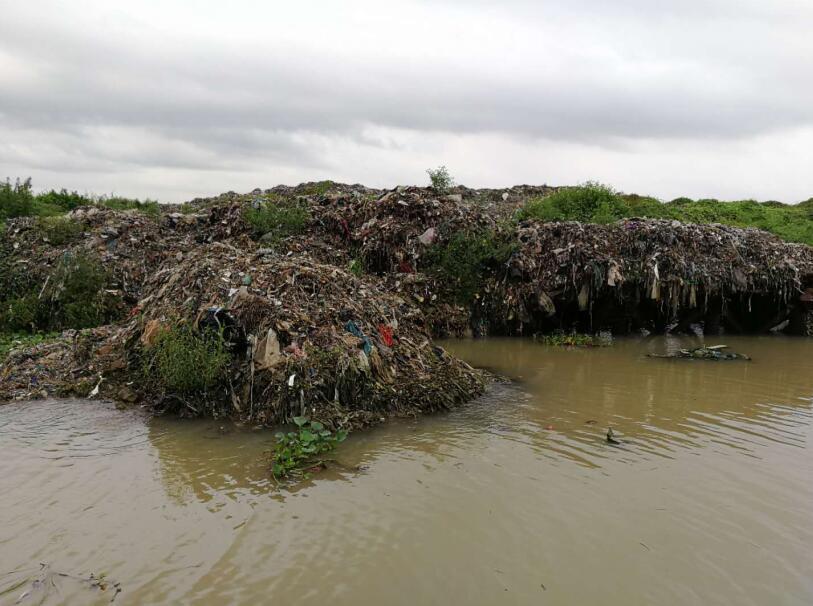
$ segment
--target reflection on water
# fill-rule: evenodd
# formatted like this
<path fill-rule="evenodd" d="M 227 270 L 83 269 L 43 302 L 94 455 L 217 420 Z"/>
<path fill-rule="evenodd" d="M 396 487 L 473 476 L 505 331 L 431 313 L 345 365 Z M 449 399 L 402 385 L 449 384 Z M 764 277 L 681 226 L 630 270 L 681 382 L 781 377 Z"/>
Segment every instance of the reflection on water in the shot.
<path fill-rule="evenodd" d="M 20 603 L 106 603 L 105 596 L 75 579 L 104 571 L 123 586 L 116 603 L 258 604 L 587 604 L 813 604 L 813 459 L 811 455 L 813 378 L 810 372 L 813 343 L 804 339 L 730 338 L 725 342 L 754 359 L 751 363 L 648 359 L 645 354 L 690 345 L 689 339 L 622 340 L 610 349 L 560 350 L 521 340 L 452 341 L 444 346 L 474 363 L 515 379 L 453 413 L 391 424 L 352 436 L 337 452 L 337 465 L 295 490 L 276 490 L 266 471 L 264 453 L 271 446 L 271 433 L 216 423 L 153 419 L 86 401 L 21 403 L 0 407 L 0 491 L 0 573 L 37 570 L 44 561 L 53 570 L 71 574 Z M 0 593 L 23 575 L 18 572 L 0 577 Z M 614 447 L 603 438 L 611 425 L 622 444 Z M 23 589 L 0 595 L 0 604 L 15 602 Z"/>

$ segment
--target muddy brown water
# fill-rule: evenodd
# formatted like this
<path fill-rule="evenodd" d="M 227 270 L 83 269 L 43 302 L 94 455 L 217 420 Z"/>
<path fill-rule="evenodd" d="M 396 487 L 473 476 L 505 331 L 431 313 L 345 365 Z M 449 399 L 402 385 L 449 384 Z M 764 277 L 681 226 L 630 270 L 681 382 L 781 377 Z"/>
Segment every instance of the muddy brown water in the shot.
<path fill-rule="evenodd" d="M 612 349 L 560 350 L 521 340 L 453 341 L 444 346 L 474 363 L 503 373 L 517 382 L 494 387 L 484 398 L 453 412 L 413 421 L 397 421 L 351 437 L 335 454 L 341 464 L 294 489 L 280 491 L 270 482 L 261 455 L 270 445 L 271 433 L 206 422 L 154 419 L 104 403 L 81 401 L 15 403 L 0 407 L 0 587 L 0 603 L 68 604 L 107 603 L 112 595 L 83 581 L 91 572 L 122 584 L 116 604 L 345 604 L 349 605 L 638 604 L 813 604 L 813 372 L 813 340 L 774 338 L 728 338 L 730 346 L 755 358 L 751 363 L 645 359 L 644 353 L 665 351 L 694 341 L 654 338 L 619 341 Z M 610 425 L 624 444 L 609 446 L 603 437 Z"/>

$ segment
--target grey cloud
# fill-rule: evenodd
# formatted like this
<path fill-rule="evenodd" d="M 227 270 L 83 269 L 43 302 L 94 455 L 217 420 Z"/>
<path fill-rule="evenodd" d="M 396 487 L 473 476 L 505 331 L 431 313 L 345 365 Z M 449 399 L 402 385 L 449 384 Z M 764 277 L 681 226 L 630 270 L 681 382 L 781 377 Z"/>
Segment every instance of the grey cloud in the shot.
<path fill-rule="evenodd" d="M 804 128 L 813 124 L 813 81 L 806 77 L 813 51 L 805 25 L 813 15 L 813 7 L 796 1 L 717 0 L 672 2 L 575 0 L 568 2 L 517 0 L 496 4 L 482 0 L 394 3 L 392 7 L 369 3 L 367 9 L 381 12 L 391 30 L 357 27 L 351 19 L 311 35 L 302 13 L 289 15 L 291 31 L 286 38 L 284 13 L 265 39 L 224 29 L 221 36 L 210 37 L 178 23 L 177 37 L 121 14 L 109 29 L 88 26 L 91 20 L 60 14 L 56 3 L 51 13 L 25 6 L 6 8 L 0 27 L 0 69 L 9 69 L 0 92 L 0 163 L 43 170 L 116 173 L 128 168 L 159 167 L 190 171 L 257 171 L 268 166 L 325 172 L 342 164 L 335 150 L 348 146 L 377 149 L 390 156 L 415 152 L 387 130 L 457 137 L 495 135 L 530 146 L 534 141 L 589 145 L 614 151 L 634 148 L 636 142 L 669 146 L 678 141 L 733 142 Z M 437 22 L 423 23 L 416 17 L 436 17 Z"/>

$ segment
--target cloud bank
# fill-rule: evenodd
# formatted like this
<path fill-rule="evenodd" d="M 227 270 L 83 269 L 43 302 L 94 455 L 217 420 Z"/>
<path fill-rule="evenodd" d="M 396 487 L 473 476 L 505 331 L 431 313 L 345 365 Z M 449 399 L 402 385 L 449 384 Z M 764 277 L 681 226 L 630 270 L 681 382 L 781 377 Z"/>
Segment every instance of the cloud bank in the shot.
<path fill-rule="evenodd" d="M 425 182 L 425 168 L 445 163 L 460 182 L 473 186 L 503 186 L 521 182 L 563 184 L 598 178 L 621 189 L 671 198 L 679 195 L 797 200 L 813 196 L 809 169 L 813 146 L 813 39 L 809 35 L 813 6 L 804 0 L 647 2 L 640 0 L 505 1 L 329 1 L 300 3 L 143 1 L 139 3 L 41 0 L 33 3 L 0 2 L 0 172 L 11 177 L 32 175 L 35 185 L 183 200 L 199 195 L 325 178 L 383 186 Z"/>

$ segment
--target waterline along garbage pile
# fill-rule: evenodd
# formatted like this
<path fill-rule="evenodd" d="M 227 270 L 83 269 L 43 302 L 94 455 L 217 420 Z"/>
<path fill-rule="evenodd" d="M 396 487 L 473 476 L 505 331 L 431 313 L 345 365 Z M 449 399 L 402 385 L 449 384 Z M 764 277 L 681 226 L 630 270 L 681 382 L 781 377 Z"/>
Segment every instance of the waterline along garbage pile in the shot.
<path fill-rule="evenodd" d="M 1 320 L 19 330 L 48 330 L 53 338 L 11 351 L 0 366 L 0 400 L 74 394 L 150 404 L 156 410 L 192 415 L 230 416 L 254 424 L 276 424 L 307 415 L 337 428 L 369 425 L 393 415 L 407 415 L 451 408 L 480 394 L 490 377 L 445 352 L 432 339 L 452 335 L 526 335 L 564 331 L 629 333 L 639 331 L 763 332 L 773 330 L 812 335 L 813 253 L 808 246 L 789 244 L 758 230 L 654 220 L 626 220 L 607 225 L 519 220 L 517 212 L 527 201 L 547 195 L 552 188 L 524 186 L 501 190 L 473 190 L 461 187 L 442 193 L 429 188 L 407 187 L 385 190 L 323 182 L 194 200 L 182 206 L 169 206 L 156 216 L 91 207 L 78 208 L 54 225 L 27 219 L 8 220 L 0 247 Z"/>

